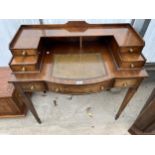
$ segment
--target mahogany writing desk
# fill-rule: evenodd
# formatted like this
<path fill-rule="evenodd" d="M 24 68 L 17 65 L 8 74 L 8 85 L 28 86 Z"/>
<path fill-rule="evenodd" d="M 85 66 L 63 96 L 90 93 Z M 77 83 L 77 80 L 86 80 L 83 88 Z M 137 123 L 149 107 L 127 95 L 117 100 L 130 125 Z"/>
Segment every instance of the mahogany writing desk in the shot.
<path fill-rule="evenodd" d="M 59 93 L 80 94 L 98 92 L 115 87 L 124 88 L 128 87 L 129 89 L 115 118 L 117 119 L 135 93 L 141 82 L 147 75 L 146 71 L 143 68 L 145 60 L 141 52 L 144 46 L 144 42 L 141 38 L 129 24 L 88 24 L 85 22 L 75 22 L 68 22 L 67 24 L 57 25 L 22 25 L 17 32 L 10 45 L 10 49 L 13 55 L 13 57 L 10 62 L 10 67 L 13 73 L 11 82 L 23 97 L 28 108 L 32 113 L 38 122 L 42 123 L 30 99 L 25 92 L 47 91 L 51 91 Z"/>

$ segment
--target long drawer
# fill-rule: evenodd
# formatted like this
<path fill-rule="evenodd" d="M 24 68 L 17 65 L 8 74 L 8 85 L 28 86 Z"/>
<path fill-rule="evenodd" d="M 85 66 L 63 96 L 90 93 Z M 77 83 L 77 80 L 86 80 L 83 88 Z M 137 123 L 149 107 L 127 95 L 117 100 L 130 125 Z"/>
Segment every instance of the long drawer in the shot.
<path fill-rule="evenodd" d="M 113 81 L 104 81 L 106 82 L 96 83 L 98 84 L 82 85 L 67 85 L 61 84 L 49 83 L 47 84 L 48 88 L 48 90 L 55 92 L 62 93 L 78 94 L 91 93 L 95 92 L 99 92 L 107 89 L 112 87 L 113 83 Z"/>

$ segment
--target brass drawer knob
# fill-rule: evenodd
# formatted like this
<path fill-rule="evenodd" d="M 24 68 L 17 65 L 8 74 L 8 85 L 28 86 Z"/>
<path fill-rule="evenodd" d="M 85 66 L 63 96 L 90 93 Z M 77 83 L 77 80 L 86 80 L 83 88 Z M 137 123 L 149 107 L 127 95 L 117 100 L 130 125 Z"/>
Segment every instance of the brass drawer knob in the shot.
<path fill-rule="evenodd" d="M 126 87 L 128 87 L 126 86 L 128 85 L 126 81 L 124 84 L 123 82 L 123 86 Z"/>
<path fill-rule="evenodd" d="M 25 56 L 26 55 L 26 51 L 24 50 L 23 49 L 22 55 Z"/>
<path fill-rule="evenodd" d="M 25 71 L 27 69 L 24 67 L 22 67 L 22 71 Z"/>
<path fill-rule="evenodd" d="M 134 51 L 133 48 L 130 48 L 129 51 L 131 53 L 135 52 Z"/>
<path fill-rule="evenodd" d="M 50 51 L 46 51 L 46 54 L 49 55 L 50 53 Z"/>
<path fill-rule="evenodd" d="M 56 88 L 55 91 L 58 92 L 59 92 L 59 88 Z"/>
<path fill-rule="evenodd" d="M 23 95 L 19 94 L 16 96 L 20 97 Z"/>
<path fill-rule="evenodd" d="M 33 85 L 29 88 L 32 90 L 34 90 L 34 86 Z"/>
<path fill-rule="evenodd" d="M 134 64 L 131 64 L 130 67 L 133 68 L 135 67 Z"/>
<path fill-rule="evenodd" d="M 104 90 L 104 86 L 101 86 L 100 90 Z"/>

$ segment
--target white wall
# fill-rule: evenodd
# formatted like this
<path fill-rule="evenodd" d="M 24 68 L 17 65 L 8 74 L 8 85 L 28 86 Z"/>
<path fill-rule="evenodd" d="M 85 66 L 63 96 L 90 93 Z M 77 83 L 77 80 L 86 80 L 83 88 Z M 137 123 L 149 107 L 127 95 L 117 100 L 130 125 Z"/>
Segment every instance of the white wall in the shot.
<path fill-rule="evenodd" d="M 89 23 L 130 23 L 131 21 L 131 19 L 78 19 L 80 20 L 84 20 Z M 69 21 L 74 20 L 72 19 L 44 19 L 43 22 L 45 24 L 63 24 L 68 22 Z"/>

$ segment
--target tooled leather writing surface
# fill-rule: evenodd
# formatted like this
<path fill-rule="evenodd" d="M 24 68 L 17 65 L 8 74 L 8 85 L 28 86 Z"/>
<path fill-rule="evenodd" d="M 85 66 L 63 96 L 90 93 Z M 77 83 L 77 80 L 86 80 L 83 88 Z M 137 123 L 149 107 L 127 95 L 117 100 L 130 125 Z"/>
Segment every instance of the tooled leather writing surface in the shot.
<path fill-rule="evenodd" d="M 76 53 L 78 54 L 55 54 L 54 56 L 53 69 L 52 73 L 53 77 L 59 78 L 72 79 L 80 80 L 94 78 L 95 78 L 107 75 L 106 74 L 106 70 L 104 64 L 104 62 L 100 53 L 84 53 L 80 54 Z"/>

